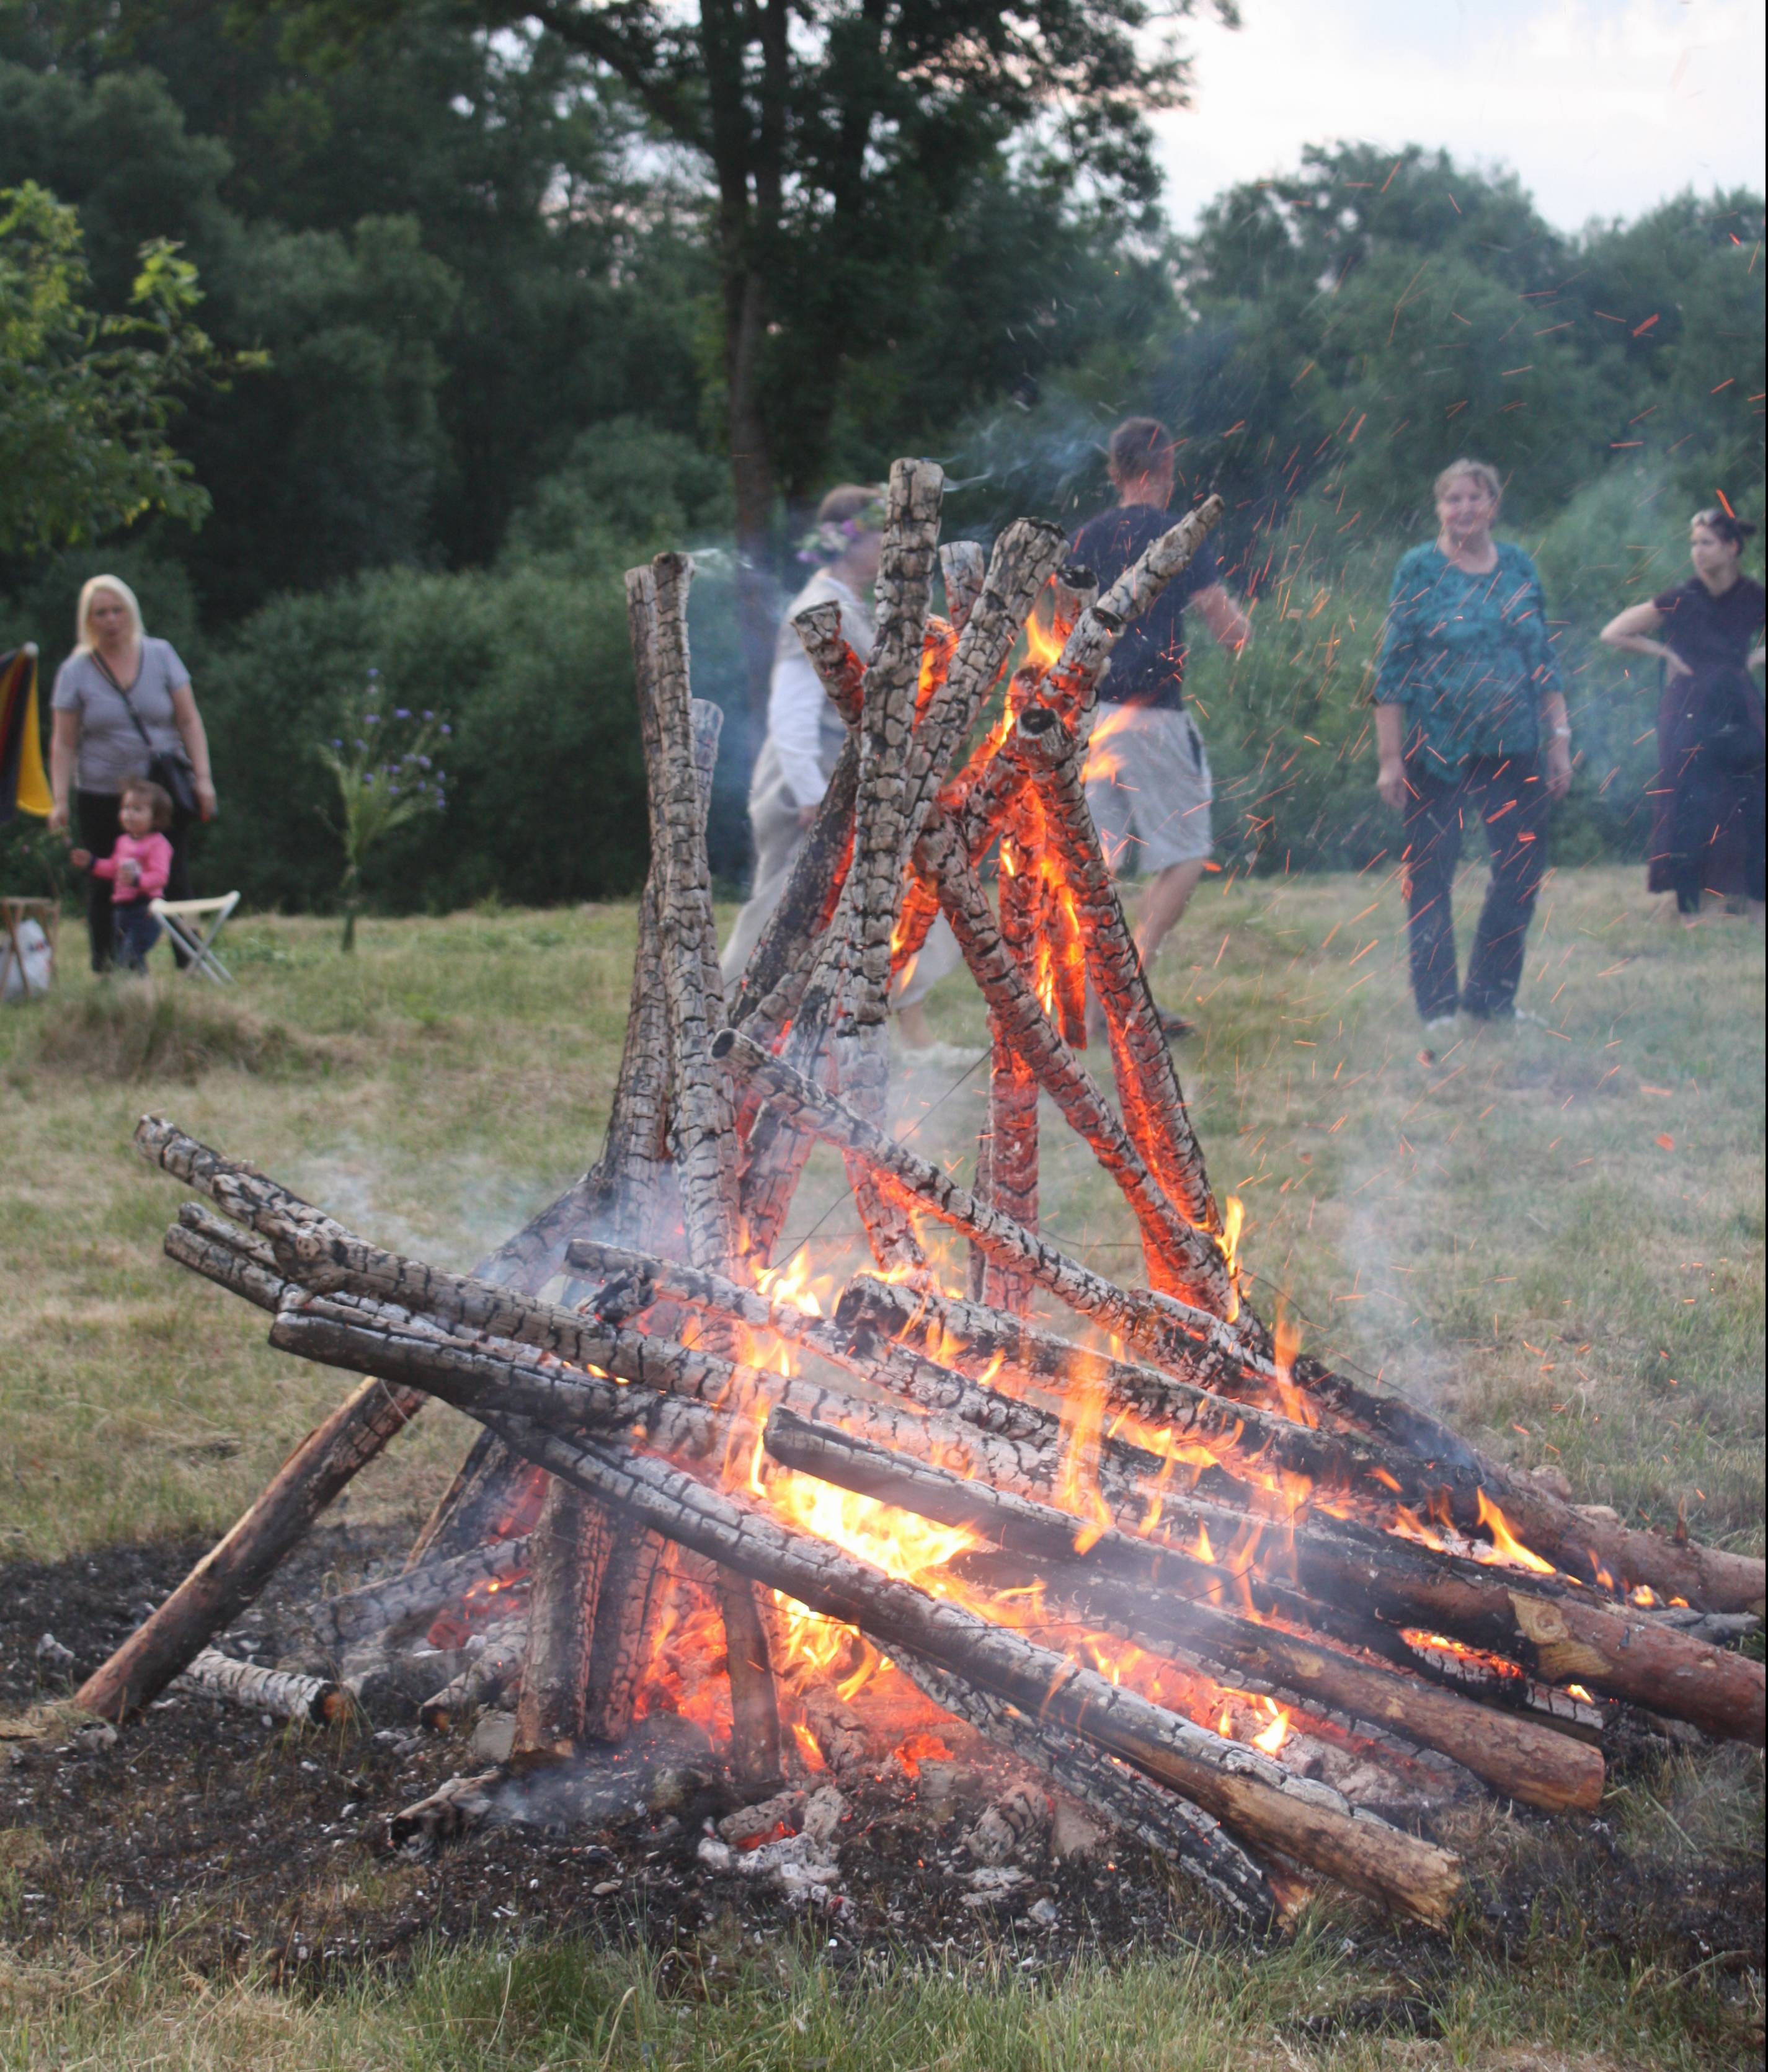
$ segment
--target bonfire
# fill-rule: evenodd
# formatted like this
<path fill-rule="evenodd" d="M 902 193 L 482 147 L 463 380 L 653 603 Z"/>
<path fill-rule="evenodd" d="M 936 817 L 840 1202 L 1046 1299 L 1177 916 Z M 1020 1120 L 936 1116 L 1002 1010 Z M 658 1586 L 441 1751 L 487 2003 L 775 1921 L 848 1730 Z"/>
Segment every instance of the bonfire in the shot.
<path fill-rule="evenodd" d="M 1394 1388 L 1331 1371 L 1250 1302 L 1236 1201 L 1217 1197 L 1082 786 L 1102 681 L 1121 630 L 1184 568 L 1222 512 L 1203 502 L 1101 597 L 1052 525 L 1022 520 L 993 548 L 939 545 L 940 471 L 911 460 L 892 470 L 875 652 L 862 667 L 826 606 L 796 622 L 849 739 L 776 914 L 728 998 L 720 979 L 704 832 L 720 714 L 690 693 L 686 557 L 665 554 L 627 578 L 652 835 L 624 1049 L 602 1155 L 578 1182 L 467 1276 L 385 1251 L 245 1165 L 146 1117 L 139 1150 L 198 1193 L 167 1232 L 167 1255 L 270 1313 L 273 1346 L 366 1378 L 296 1450 L 257 1503 L 80 1692 L 87 1708 L 121 1724 L 176 1679 L 286 1717 L 334 1718 L 392 1682 L 430 1729 L 503 1705 L 512 1716 L 501 1758 L 393 1817 L 395 1840 L 430 1845 L 480 1819 L 511 1780 L 557 1779 L 663 1719 L 694 1722 L 738 1805 L 699 1845 L 707 1876 L 761 1865 L 800 1899 L 838 1904 L 841 1821 L 867 1776 L 949 1757 L 948 1739 L 1001 1750 L 1017 1774 L 972 1830 L 978 1864 L 1007 1867 L 1063 1802 L 1140 1840 L 1264 1929 L 1329 1881 L 1427 1923 L 1448 1921 L 1467 1868 L 1432 1832 L 1440 1813 L 1486 1793 L 1567 1817 L 1597 1807 L 1608 1752 L 1641 1732 L 1763 1741 L 1764 1671 L 1733 1646 L 1762 1609 L 1764 1564 L 1645 1530 L 1490 1458 Z M 477 1420 L 482 1434 L 397 1575 L 316 1605 L 317 1658 L 266 1668 L 228 1653 L 225 1633 L 315 1518 L 434 1396 Z M 890 992 L 943 912 L 988 1008 L 987 1108 L 968 1186 L 890 1123 Z M 1141 1243 L 1145 1285 L 1120 1285 L 1039 1234 L 1039 1133 L 1053 1109 L 1119 1189 Z M 840 1153 L 874 1268 L 829 1287 L 816 1241 L 785 1245 L 788 1209 L 815 1145 Z M 1088 989 L 1103 1012 L 1108 1075 L 1085 1063 Z M 968 1249 L 944 1281 L 926 1247 L 937 1226 Z"/>

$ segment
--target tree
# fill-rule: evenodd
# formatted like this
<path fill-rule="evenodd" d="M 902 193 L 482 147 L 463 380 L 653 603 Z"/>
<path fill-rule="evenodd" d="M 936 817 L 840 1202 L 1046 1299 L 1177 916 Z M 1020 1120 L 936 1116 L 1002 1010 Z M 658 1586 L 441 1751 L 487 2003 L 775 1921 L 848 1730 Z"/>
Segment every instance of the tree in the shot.
<path fill-rule="evenodd" d="M 223 363 L 192 314 L 201 298 L 195 268 L 165 239 L 143 246 L 125 313 L 101 316 L 91 308 L 77 212 L 34 183 L 0 191 L 0 553 L 39 552 L 88 541 L 158 510 L 195 524 L 208 509 L 208 498 L 169 442 L 168 428 L 183 393 L 221 372 Z"/>
<path fill-rule="evenodd" d="M 1182 101 L 1189 73 L 1173 35 L 1195 0 L 1022 0 L 1003 7 L 995 0 L 699 0 L 692 10 L 651 0 L 483 0 L 471 17 L 483 31 L 504 35 L 528 25 L 618 82 L 656 131 L 705 170 L 713 192 L 725 438 L 731 462 L 739 565 L 758 579 L 769 557 L 779 489 L 803 491 L 820 468 L 849 355 L 915 319 L 915 292 L 939 253 L 952 204 L 1014 139 L 1034 138 L 1083 173 L 1097 195 L 1130 210 L 1150 204 L 1157 189 L 1145 113 Z M 249 0 L 253 13 L 289 24 L 301 47 L 346 51 L 417 10 L 423 0 L 312 0 L 296 9 Z M 753 694 L 760 696 L 772 641 L 763 580 L 742 586 Z"/>

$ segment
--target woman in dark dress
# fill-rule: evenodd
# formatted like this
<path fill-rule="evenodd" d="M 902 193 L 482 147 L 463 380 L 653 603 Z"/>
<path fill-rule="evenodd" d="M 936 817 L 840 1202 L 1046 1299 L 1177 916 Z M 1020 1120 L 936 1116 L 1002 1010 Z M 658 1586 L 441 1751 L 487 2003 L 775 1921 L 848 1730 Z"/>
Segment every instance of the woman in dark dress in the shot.
<path fill-rule="evenodd" d="M 1658 718 L 1659 770 L 1652 795 L 1655 812 L 1648 868 L 1649 890 L 1675 892 L 1679 912 L 1688 926 L 1698 923 L 1705 893 L 1746 899 L 1758 923 L 1763 919 L 1768 829 L 1765 824 L 1764 709 L 1761 693 L 1748 672 L 1763 661 L 1764 588 L 1739 569 L 1741 549 L 1755 526 L 1715 507 L 1697 513 L 1691 524 L 1692 578 L 1618 615 L 1603 630 L 1601 639 L 1612 648 L 1662 660 L 1665 676 Z"/>

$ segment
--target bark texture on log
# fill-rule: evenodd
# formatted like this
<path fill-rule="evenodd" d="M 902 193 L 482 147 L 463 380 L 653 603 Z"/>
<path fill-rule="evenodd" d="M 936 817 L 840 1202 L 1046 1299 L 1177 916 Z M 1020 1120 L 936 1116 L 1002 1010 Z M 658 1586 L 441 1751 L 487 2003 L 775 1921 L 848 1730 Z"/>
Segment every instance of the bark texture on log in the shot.
<path fill-rule="evenodd" d="M 212 1635 L 223 1630 L 254 1600 L 282 1561 L 334 1498 L 421 1408 L 421 1393 L 366 1379 L 294 1449 L 259 1498 L 172 1593 L 81 1687 L 76 1700 L 84 1709 L 119 1724 L 145 1707 L 196 1655 Z"/>
<path fill-rule="evenodd" d="M 607 1511 L 570 1485 L 553 1479 L 548 1484 L 546 1497 L 531 1540 L 532 1556 L 528 1638 L 522 1671 L 512 1760 L 519 1767 L 562 1761 L 577 1753 L 583 1743 L 591 1636 L 602 1578 L 615 1533 Z"/>
<path fill-rule="evenodd" d="M 669 1021 L 676 1143 L 689 1250 L 701 1264 L 724 1268 L 738 1256 L 736 1147 L 729 1086 L 709 1056 L 711 1038 L 725 1018 L 691 709 L 686 606 L 693 563 L 685 556 L 664 554 L 627 578 L 642 713 L 648 694 L 649 722 L 641 727 L 647 751 L 654 859 L 661 865 L 659 915 Z"/>
<path fill-rule="evenodd" d="M 980 544 L 968 540 L 946 543 L 939 549 L 939 561 L 946 595 L 946 618 L 960 635 L 981 593 L 987 571 L 987 558 Z"/>
<path fill-rule="evenodd" d="M 389 1579 L 322 1601 L 319 1614 L 336 1645 L 347 1645 L 384 1631 L 401 1632 L 430 1622 L 438 1611 L 458 1603 L 471 1589 L 488 1585 L 504 1585 L 529 1568 L 532 1538 L 524 1536 L 481 1544 L 459 1556 L 428 1563 Z"/>
<path fill-rule="evenodd" d="M 616 1533 L 602 1581 L 591 1644 L 583 1707 L 583 1730 L 586 1741 L 615 1744 L 623 1739 L 631 1723 L 635 1700 L 648 1658 L 648 1646 L 665 1577 L 664 1542 L 652 1531 L 624 1530 Z"/>
<path fill-rule="evenodd" d="M 933 1292 L 898 1288 L 868 1276 L 857 1276 L 843 1290 L 834 1312 L 837 1321 L 854 1333 L 911 1347 L 969 1375 L 1005 1374 L 1036 1388 L 1062 1393 L 1099 1392 L 1110 1410 L 1129 1412 L 1165 1429 L 1179 1446 L 1204 1449 L 1226 1474 L 1256 1488 L 1272 1488 L 1279 1475 L 1302 1476 L 1328 1494 L 1363 1494 L 1390 1515 L 1392 1499 L 1425 1506 L 1441 1491 L 1458 1498 L 1470 1525 L 1478 1486 L 1453 1465 L 1426 1467 L 1410 1454 L 1368 1445 L 1338 1432 L 1293 1422 L 1154 1368 L 1080 1346 L 1022 1318 Z"/>
<path fill-rule="evenodd" d="M 278 1718 L 323 1725 L 341 1717 L 349 1708 L 349 1696 L 339 1684 L 327 1679 L 275 1670 L 227 1656 L 207 1647 L 195 1656 L 176 1679 L 180 1685 Z"/>
<path fill-rule="evenodd" d="M 756 1600 L 757 1584 L 726 1568 L 720 1568 L 717 1593 L 726 1642 L 726 1661 L 733 1717 L 732 1766 L 736 1783 L 746 1793 L 760 1794 L 782 1785 L 781 1737 L 774 1679 L 765 1626 Z"/>
<path fill-rule="evenodd" d="M 1078 907 L 1090 975 L 1104 1013 L 1128 1131 L 1177 1208 L 1202 1231 L 1219 1238 L 1223 1227 L 1155 1002 L 1087 806 L 1075 743 L 1054 713 L 1035 708 L 1022 715 L 1011 748 L 1033 771 L 1043 802 L 1048 837 Z M 1234 1309 L 1214 1281 L 1199 1280 L 1188 1291 L 1207 1309 L 1231 1315 Z"/>

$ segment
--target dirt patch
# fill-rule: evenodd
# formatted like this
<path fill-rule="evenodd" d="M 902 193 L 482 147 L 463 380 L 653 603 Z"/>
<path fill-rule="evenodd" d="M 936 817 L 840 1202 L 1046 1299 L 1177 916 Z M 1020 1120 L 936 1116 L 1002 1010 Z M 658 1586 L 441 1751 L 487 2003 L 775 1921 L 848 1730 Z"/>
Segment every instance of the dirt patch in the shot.
<path fill-rule="evenodd" d="M 113 1742 L 106 1731 L 0 1742 L 0 1930 L 25 1955 L 135 1947 L 175 1934 L 182 1962 L 216 1974 L 266 1963 L 277 1977 L 315 1984 L 389 1964 L 428 1938 L 566 1934 L 687 1952 L 813 1928 L 836 1953 L 907 1947 L 1046 1967 L 1072 1957 L 1231 1941 L 1240 1931 L 1144 1851 L 1110 1845 L 1058 1859 L 1046 1849 L 998 1893 L 979 1893 L 961 1844 L 978 1805 L 936 1795 L 927 1774 L 854 1792 L 840 1840 L 843 1893 L 833 1908 L 795 1906 L 761 1881 L 709 1871 L 701 1855 L 707 1827 L 738 1803 L 710 1767 L 662 1803 L 584 1821 L 484 1828 L 417 1860 L 390 1846 L 388 1817 L 456 1776 L 483 1769 L 466 1737 L 369 1726 L 296 1729 L 179 1691 Z M 1514 1823 L 1510 1848 L 1482 1853 L 1499 1867 L 1476 1878 L 1469 1930 L 1490 1952 L 1519 1960 L 1544 1927 L 1675 1968 L 1747 1969 L 1763 1961 L 1758 1868 L 1717 1858 L 1655 1865 L 1626 1854 L 1605 1823 Z M 0 1711 L 15 1718 L 62 1700 L 185 1572 L 199 1548 L 160 1544 L 6 1569 L 0 1593 Z M 405 1543 L 401 1532 L 337 1527 L 313 1535 L 250 1618 L 269 1658 L 329 1575 L 352 1580 Z M 1452 1977 L 1457 1959 L 1447 1943 L 1367 1918 L 1359 1946 L 1390 1951 L 1396 1974 L 1422 1983 Z M 1382 2000 L 1355 2017 L 1367 2032 L 1430 2036 L 1430 2007 Z"/>

